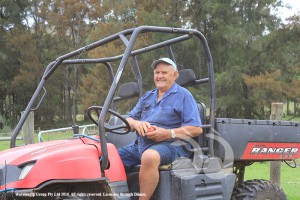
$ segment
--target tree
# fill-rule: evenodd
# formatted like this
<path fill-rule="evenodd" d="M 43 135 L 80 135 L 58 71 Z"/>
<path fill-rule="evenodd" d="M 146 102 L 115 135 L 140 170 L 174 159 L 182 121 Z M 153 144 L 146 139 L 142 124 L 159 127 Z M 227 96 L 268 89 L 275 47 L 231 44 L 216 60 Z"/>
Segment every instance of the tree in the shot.
<path fill-rule="evenodd" d="M 175 21 L 179 19 L 180 11 L 180 2 L 182 5 L 182 1 L 176 1 L 175 5 L 173 1 L 166 1 L 162 2 L 154 1 L 119 1 L 117 0 L 108 2 L 104 1 L 102 6 L 107 7 L 111 6 L 113 10 L 95 25 L 95 29 L 90 33 L 89 41 L 97 41 L 97 40 L 118 32 L 122 30 L 140 25 L 172 26 L 173 25 L 177 27 L 180 26 L 180 21 Z M 92 103 L 103 103 L 110 85 L 105 69 L 99 65 L 98 65 L 91 69 L 90 73 L 82 77 L 80 90 L 82 101 L 81 111 L 83 111 Z M 118 41 L 97 49 L 89 53 L 90 58 L 115 56 L 124 53 L 125 46 L 121 40 Z M 157 34 L 150 35 L 145 34 L 140 36 L 139 43 L 135 44 L 135 49 L 141 48 L 151 44 L 162 40 L 164 36 Z M 140 66 L 149 66 L 152 61 L 163 55 L 156 53 L 149 53 L 146 55 L 137 56 Z M 147 67 L 141 67 L 141 71 L 143 75 L 144 84 L 144 89 L 150 89 L 152 81 L 152 75 Z M 122 76 L 121 82 L 136 81 L 135 79 L 134 73 L 131 69 L 131 61 L 129 61 L 127 66 L 125 67 L 124 76 Z M 122 102 L 122 108 L 130 107 L 131 101 L 127 104 Z M 119 62 L 111 63 L 116 72 Z M 174 14 L 179 16 L 174 18 Z M 127 39 L 130 39 L 128 35 Z"/>
<path fill-rule="evenodd" d="M 299 95 L 298 89 L 300 84 L 299 79 L 300 71 L 299 64 L 300 66 L 298 47 L 299 47 L 300 25 L 299 16 L 295 16 L 290 19 L 290 23 L 286 25 L 282 25 L 281 28 L 265 37 L 266 43 L 264 49 L 266 49 L 262 55 L 259 55 L 264 58 L 264 62 L 269 64 L 264 64 L 265 68 L 261 70 L 260 74 L 253 74 L 248 77 L 246 75 L 246 82 L 247 86 L 260 93 L 269 94 L 268 96 L 264 96 L 261 100 L 257 99 L 257 96 L 252 96 L 252 98 L 256 98 L 257 105 L 267 106 L 270 105 L 270 100 L 279 100 L 284 101 L 286 98 L 295 102 L 299 102 Z M 257 89 L 253 88 L 253 83 L 257 82 L 261 82 L 260 79 L 265 81 L 262 85 L 267 86 L 265 87 L 261 86 Z M 269 102 L 264 102 L 264 99 L 269 99 Z M 273 77 L 273 82 L 269 81 Z M 289 107 L 287 110 L 289 111 Z"/>
<path fill-rule="evenodd" d="M 266 73 L 255 76 L 250 76 L 244 75 L 243 77 L 245 81 L 245 82 L 249 88 L 249 99 L 253 100 L 253 102 L 260 102 L 256 104 L 252 104 L 258 106 L 260 112 L 256 114 L 261 117 L 266 118 L 271 115 L 270 114 L 270 109 L 266 114 L 265 109 L 266 107 L 270 107 L 271 103 L 275 101 L 276 102 L 281 102 L 282 100 L 282 95 L 285 87 L 284 83 L 280 81 L 281 74 L 280 70 L 277 70 L 271 73 L 266 72 Z"/>
<path fill-rule="evenodd" d="M 27 1 L 20 1 L 22 0 L 12 1 L 5 0 L 0 2 L 0 46 L 1 44 L 0 55 L 1 66 L 0 75 L 0 90 L 1 94 L 0 101 L 0 115 L 3 115 L 6 120 L 11 124 L 16 121 L 19 114 L 16 107 L 18 104 L 17 100 L 18 94 L 17 94 L 11 90 L 12 82 L 15 76 L 19 74 L 20 68 L 19 63 L 20 65 L 19 55 L 20 53 L 16 47 L 9 44 L 14 42 L 9 36 L 17 32 L 23 31 L 27 31 L 26 26 L 24 26 L 24 20 L 26 19 L 29 2 Z M 17 35 L 17 38 L 26 37 L 28 36 L 21 35 Z"/>
<path fill-rule="evenodd" d="M 217 102 L 217 115 L 225 117 L 251 117 L 254 110 L 252 105 L 254 102 L 249 99 L 248 94 L 247 87 L 242 78 L 243 74 L 250 73 L 260 73 L 251 70 L 256 68 L 256 66 L 265 67 L 261 65 L 265 57 L 260 55 L 266 50 L 263 49 L 264 35 L 268 32 L 275 31 L 279 26 L 277 17 L 271 13 L 271 8 L 280 5 L 280 1 L 271 0 L 254 1 L 250 0 L 236 1 L 204 1 L 195 0 L 190 1 L 187 13 L 190 17 L 188 19 L 192 27 L 202 31 L 209 42 L 213 57 L 216 74 Z M 259 71 L 264 68 L 259 68 Z"/>
<path fill-rule="evenodd" d="M 42 0 L 14 1 L 2 0 L 0 4 L 0 57 L 1 61 L 0 80 L 0 112 L 4 113 L 5 117 L 16 121 L 20 112 L 26 105 L 42 74 L 43 68 L 57 57 L 90 43 L 125 29 L 145 25 L 180 27 L 190 27 L 201 31 L 207 38 L 214 60 L 217 95 L 217 116 L 229 117 L 263 118 L 268 113 L 262 109 L 267 102 L 257 97 L 262 96 L 266 99 L 277 99 L 285 95 L 290 101 L 299 102 L 299 96 L 297 88 L 299 84 L 299 58 L 298 53 L 299 39 L 299 16 L 294 16 L 286 26 L 282 25 L 276 15 L 270 10 L 282 5 L 280 0 L 254 0 L 222 1 L 192 0 L 188 1 L 170 0 L 163 1 L 119 0 L 82 0 L 78 1 L 72 0 Z M 36 114 L 36 121 L 39 125 L 48 124 L 53 124 L 56 119 L 61 122 L 65 120 L 74 124 L 78 106 L 83 112 L 89 104 L 102 103 L 108 91 L 108 87 L 104 86 L 103 82 L 110 83 L 104 68 L 100 65 L 84 68 L 80 64 L 70 66 L 62 66 L 57 70 L 54 78 L 47 79 L 47 98 Z M 172 46 L 177 63 L 183 68 L 192 68 L 204 76 L 208 75 L 206 70 L 200 71 L 200 66 L 207 64 L 205 58 L 195 53 L 201 48 L 201 44 L 191 41 L 177 45 Z M 114 43 L 73 58 L 95 58 L 118 55 L 124 52 L 125 44 L 120 40 Z M 161 34 L 142 34 L 138 44 L 133 48 L 138 49 L 172 37 Z M 149 66 L 154 59 L 163 56 L 169 56 L 162 50 L 136 56 L 140 66 Z M 263 81 L 268 76 L 276 76 L 274 84 L 280 83 L 281 93 L 269 88 L 258 89 L 254 81 Z M 141 67 L 145 91 L 153 87 L 151 70 L 146 67 Z M 125 69 L 121 82 L 136 81 L 130 60 Z M 201 92 L 193 91 L 194 95 L 206 101 L 206 91 L 201 88 Z M 119 62 L 111 63 L 116 72 Z M 123 103 L 124 107 L 131 107 L 128 103 Z M 35 81 L 27 81 L 26 78 L 30 78 Z M 68 113 L 72 108 L 72 115 Z"/>
<path fill-rule="evenodd" d="M 45 3 L 43 8 L 44 12 L 43 12 L 47 17 L 48 27 L 55 30 L 56 34 L 55 37 L 61 38 L 60 42 L 62 42 L 65 46 L 65 52 L 77 49 L 85 45 L 85 41 L 89 33 L 93 26 L 93 24 L 88 23 L 92 22 L 97 19 L 95 13 L 102 9 L 101 3 L 99 1 L 91 0 L 68 0 L 64 1 L 50 0 Z M 70 120 L 71 115 L 69 115 L 70 105 L 70 99 L 72 99 L 72 117 L 73 123 L 76 123 L 78 92 L 77 94 L 78 89 L 80 68 L 80 66 L 76 64 L 71 67 L 68 65 L 65 69 L 64 101 L 65 105 L 65 115 L 67 120 Z M 98 13 L 98 16 L 101 16 L 101 13 Z M 77 57 L 78 59 L 81 55 Z M 73 75 L 71 74 L 73 71 Z"/>

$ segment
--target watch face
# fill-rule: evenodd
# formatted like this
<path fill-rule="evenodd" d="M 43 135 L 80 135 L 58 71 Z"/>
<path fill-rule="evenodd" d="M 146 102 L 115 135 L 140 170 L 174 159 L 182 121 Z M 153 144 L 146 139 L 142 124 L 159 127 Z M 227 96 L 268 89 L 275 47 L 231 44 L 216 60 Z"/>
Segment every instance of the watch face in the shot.
<path fill-rule="evenodd" d="M 173 140 L 176 136 L 175 132 L 172 128 L 171 133 L 171 138 L 173 138 Z"/>

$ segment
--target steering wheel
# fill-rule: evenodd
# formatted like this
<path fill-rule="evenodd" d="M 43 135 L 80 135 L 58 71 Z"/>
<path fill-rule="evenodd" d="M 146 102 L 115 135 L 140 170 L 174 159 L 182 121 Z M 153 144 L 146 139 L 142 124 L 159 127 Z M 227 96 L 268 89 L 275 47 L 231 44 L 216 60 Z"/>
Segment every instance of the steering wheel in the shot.
<path fill-rule="evenodd" d="M 117 134 L 122 135 L 129 133 L 131 129 L 129 124 L 127 120 L 119 114 L 116 112 L 110 109 L 107 111 L 114 116 L 115 116 L 121 120 L 124 124 L 116 126 L 111 126 L 107 123 L 104 124 L 105 130 L 105 131 L 110 132 Z M 92 122 L 98 126 L 98 122 L 93 118 L 92 114 L 94 111 L 99 119 L 100 113 L 103 108 L 102 106 L 92 106 L 87 109 L 87 115 Z M 119 130 L 119 129 L 123 129 L 124 130 Z"/>

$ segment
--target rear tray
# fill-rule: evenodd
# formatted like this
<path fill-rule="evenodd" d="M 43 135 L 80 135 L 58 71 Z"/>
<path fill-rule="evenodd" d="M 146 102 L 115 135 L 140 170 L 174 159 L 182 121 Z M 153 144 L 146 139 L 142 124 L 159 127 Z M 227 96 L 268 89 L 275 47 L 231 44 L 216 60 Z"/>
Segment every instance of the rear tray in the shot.
<path fill-rule="evenodd" d="M 229 161 L 233 159 L 236 161 L 241 160 L 290 160 L 300 158 L 300 131 L 299 122 L 284 121 L 264 120 L 234 119 L 226 118 L 216 118 L 216 128 L 217 134 L 221 137 L 214 142 L 215 155 Z"/>

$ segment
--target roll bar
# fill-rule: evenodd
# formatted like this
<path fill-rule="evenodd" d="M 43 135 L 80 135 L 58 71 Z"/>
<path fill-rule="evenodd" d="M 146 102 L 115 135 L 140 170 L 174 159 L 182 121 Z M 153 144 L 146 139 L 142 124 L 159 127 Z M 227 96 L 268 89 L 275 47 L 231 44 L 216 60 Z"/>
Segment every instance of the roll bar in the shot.
<path fill-rule="evenodd" d="M 176 28 L 168 27 L 146 26 L 140 26 L 140 27 L 128 29 L 112 35 L 93 43 L 83 47 L 59 57 L 48 65 L 38 86 L 15 129 L 11 138 L 11 148 L 15 147 L 16 138 L 29 113 L 41 92 L 44 88 L 45 81 L 54 73 L 59 66 L 67 64 L 79 64 L 102 63 L 106 65 L 110 72 L 111 77 L 113 77 L 113 81 L 98 119 L 101 150 L 102 152 L 102 157 L 101 172 L 104 177 L 104 171 L 109 167 L 108 160 L 107 142 L 105 136 L 105 130 L 104 125 L 105 121 L 105 117 L 112 103 L 118 85 L 124 69 L 131 56 L 137 81 L 140 88 L 142 87 L 142 78 L 136 57 L 138 55 L 164 47 L 166 47 L 169 57 L 175 61 L 171 45 L 187 40 L 195 36 L 201 41 L 206 56 L 208 71 L 208 77 L 197 81 L 197 83 L 209 83 L 210 91 L 210 104 L 209 125 L 206 125 L 206 128 L 210 128 L 210 132 L 214 134 L 215 114 L 215 90 L 214 73 L 212 56 L 207 42 L 203 34 L 197 30 L 193 29 Z M 87 51 L 89 51 L 105 44 L 107 44 L 116 40 L 121 40 L 126 48 L 124 53 L 116 56 L 102 58 L 86 59 L 69 59 L 73 57 L 78 56 Z M 134 45 L 139 35 L 145 33 L 168 33 L 179 35 L 171 39 L 148 46 L 137 50 L 133 50 Z M 214 157 L 213 138 L 209 138 L 208 142 L 209 154 Z M 120 61 L 119 67 L 114 75 L 109 62 Z M 42 98 L 37 107 L 41 104 Z M 140 90 L 140 95 L 142 95 L 142 90 Z M 128 41 L 127 36 L 130 38 Z"/>

